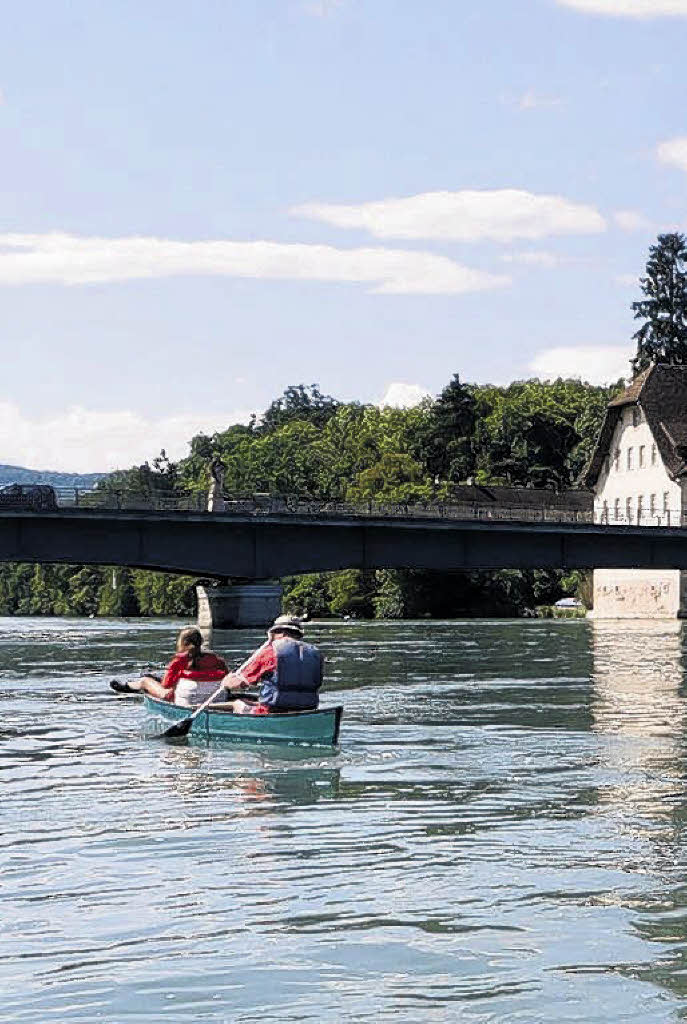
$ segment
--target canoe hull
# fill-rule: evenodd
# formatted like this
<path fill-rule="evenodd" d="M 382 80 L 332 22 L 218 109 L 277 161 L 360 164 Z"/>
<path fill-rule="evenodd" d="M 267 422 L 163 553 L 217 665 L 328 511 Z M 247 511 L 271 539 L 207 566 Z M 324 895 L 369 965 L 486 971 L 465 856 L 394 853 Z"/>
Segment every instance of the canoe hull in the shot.
<path fill-rule="evenodd" d="M 210 739 L 225 739 L 240 742 L 302 744 L 332 747 L 338 744 L 340 724 L 343 708 L 338 706 L 314 711 L 275 715 L 235 715 L 230 712 L 208 709 L 200 713 L 192 723 L 190 734 Z M 191 711 L 186 708 L 145 695 L 144 702 L 146 710 L 162 718 L 170 724 L 187 718 Z"/>

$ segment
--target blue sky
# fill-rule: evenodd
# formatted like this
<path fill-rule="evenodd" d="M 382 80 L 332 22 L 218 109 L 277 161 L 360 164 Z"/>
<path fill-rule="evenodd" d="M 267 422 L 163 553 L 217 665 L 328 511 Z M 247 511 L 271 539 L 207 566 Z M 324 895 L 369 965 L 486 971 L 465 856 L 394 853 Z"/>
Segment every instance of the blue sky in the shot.
<path fill-rule="evenodd" d="M 489 0 L 480 4 L 441 0 L 255 0 L 72 2 L 27 0 L 7 10 L 0 45 L 0 286 L 5 374 L 0 390 L 0 461 L 88 471 L 152 458 L 163 443 L 177 456 L 196 429 L 214 430 L 263 406 L 289 384 L 315 381 L 338 398 L 380 401 L 394 382 L 437 392 L 454 373 L 481 382 L 573 372 L 598 381 L 617 375 L 633 352 L 631 308 L 648 246 L 659 231 L 686 228 L 687 131 L 684 76 L 687 0 Z"/>

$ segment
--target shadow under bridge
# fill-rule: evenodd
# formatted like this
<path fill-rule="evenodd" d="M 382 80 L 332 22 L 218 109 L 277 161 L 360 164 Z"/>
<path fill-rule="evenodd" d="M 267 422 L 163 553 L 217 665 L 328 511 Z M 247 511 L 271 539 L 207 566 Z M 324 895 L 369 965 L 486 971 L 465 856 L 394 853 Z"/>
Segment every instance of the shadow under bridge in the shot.
<path fill-rule="evenodd" d="M 620 526 L 584 523 L 472 521 L 390 517 L 208 514 L 201 512 L 159 512 L 66 509 L 54 512 L 0 511 L 0 561 L 117 565 L 219 578 L 267 579 L 308 572 L 342 569 L 411 568 L 434 570 L 460 570 L 518 568 L 687 568 L 687 530 L 681 528 Z"/>

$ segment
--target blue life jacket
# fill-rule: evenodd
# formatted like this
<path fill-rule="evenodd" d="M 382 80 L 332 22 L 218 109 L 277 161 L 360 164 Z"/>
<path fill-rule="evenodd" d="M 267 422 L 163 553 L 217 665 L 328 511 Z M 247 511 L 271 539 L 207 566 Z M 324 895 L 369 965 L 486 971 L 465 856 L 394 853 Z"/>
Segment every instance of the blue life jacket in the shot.
<path fill-rule="evenodd" d="M 316 647 L 298 640 L 289 638 L 279 638 L 272 643 L 277 659 L 277 669 L 273 677 L 264 680 L 260 692 L 260 702 L 276 710 L 304 710 L 317 709 L 319 700 L 318 692 L 322 684 L 323 666 L 323 657 Z"/>

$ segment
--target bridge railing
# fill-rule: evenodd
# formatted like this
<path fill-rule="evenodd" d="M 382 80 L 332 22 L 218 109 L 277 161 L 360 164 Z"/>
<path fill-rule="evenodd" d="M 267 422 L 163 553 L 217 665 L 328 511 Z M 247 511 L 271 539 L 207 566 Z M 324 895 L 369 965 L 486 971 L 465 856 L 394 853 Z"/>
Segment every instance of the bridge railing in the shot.
<path fill-rule="evenodd" d="M 287 514 L 322 517 L 337 516 L 456 519 L 500 521 L 593 522 L 593 512 L 548 507 L 485 505 L 444 502 L 408 503 L 369 501 L 357 503 L 290 496 L 276 496 L 257 493 L 227 497 L 223 503 L 222 514 L 254 515 Z M 55 489 L 58 507 L 131 511 L 184 511 L 207 512 L 206 494 L 178 495 L 150 492 L 133 493 L 128 491 L 68 488 L 63 487 Z"/>
<path fill-rule="evenodd" d="M 175 495 L 143 492 L 139 493 L 120 490 L 106 491 L 60 487 L 55 489 L 58 507 L 67 508 L 94 508 L 107 510 L 156 511 L 206 511 L 206 496 L 201 494 Z"/>
<path fill-rule="evenodd" d="M 227 497 L 221 508 L 209 513 L 205 493 L 178 494 L 150 491 L 136 493 L 117 489 L 105 490 L 58 487 L 54 489 L 58 508 L 100 509 L 116 511 L 203 512 L 210 516 L 220 512 L 225 515 L 249 515 L 258 517 L 273 514 L 326 517 L 357 516 L 465 520 L 488 522 L 505 522 L 594 523 L 612 526 L 635 525 L 659 527 L 687 526 L 687 512 L 679 510 L 643 511 L 627 515 L 626 510 L 616 515 L 615 510 L 569 509 L 550 506 L 479 504 L 460 502 L 420 502 L 399 503 L 372 501 L 357 503 L 318 499 L 293 495 L 239 494 Z M 12 507 L 23 507 L 20 498 L 12 501 Z M 0 508 L 11 503 L 0 500 Z M 42 504 L 37 510 L 47 510 L 48 506 Z"/>

